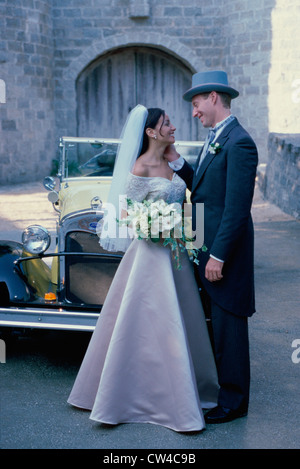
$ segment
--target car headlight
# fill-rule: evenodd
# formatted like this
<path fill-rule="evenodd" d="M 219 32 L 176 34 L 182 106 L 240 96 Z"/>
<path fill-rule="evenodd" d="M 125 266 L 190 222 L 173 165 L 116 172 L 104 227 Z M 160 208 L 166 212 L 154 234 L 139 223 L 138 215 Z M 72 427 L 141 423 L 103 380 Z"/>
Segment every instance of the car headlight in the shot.
<path fill-rule="evenodd" d="M 46 251 L 49 247 L 51 242 L 51 238 L 49 232 L 43 227 L 39 225 L 31 225 L 24 230 L 22 236 L 22 242 L 25 250 L 32 254 L 40 254 Z"/>

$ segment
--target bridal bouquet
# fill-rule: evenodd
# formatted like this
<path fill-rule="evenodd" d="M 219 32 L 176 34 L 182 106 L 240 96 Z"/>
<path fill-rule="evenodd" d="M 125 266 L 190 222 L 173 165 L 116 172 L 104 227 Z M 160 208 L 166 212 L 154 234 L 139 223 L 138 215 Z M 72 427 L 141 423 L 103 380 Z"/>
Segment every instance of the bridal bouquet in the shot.
<path fill-rule="evenodd" d="M 170 246 L 174 258 L 176 262 L 176 268 L 181 269 L 179 253 L 187 248 L 185 244 L 193 240 L 185 237 L 183 227 L 182 206 L 178 203 L 167 204 L 164 200 L 151 201 L 153 200 L 145 200 L 142 202 L 137 202 L 127 198 L 127 217 L 122 219 L 119 223 L 128 226 L 134 238 L 148 240 L 154 242 L 162 242 L 164 246 Z M 194 262 L 198 262 L 196 258 L 197 254 L 195 250 L 191 249 L 190 252 L 194 259 Z"/>

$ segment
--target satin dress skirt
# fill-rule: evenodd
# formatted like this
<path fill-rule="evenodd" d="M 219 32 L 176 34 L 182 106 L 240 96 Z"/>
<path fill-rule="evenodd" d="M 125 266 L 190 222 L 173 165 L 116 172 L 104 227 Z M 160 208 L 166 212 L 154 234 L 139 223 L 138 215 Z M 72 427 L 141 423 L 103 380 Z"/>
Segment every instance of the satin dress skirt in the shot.
<path fill-rule="evenodd" d="M 202 409 L 216 407 L 218 393 L 217 374 L 203 310 L 191 263 L 186 252 L 180 254 L 182 269 L 177 270 L 169 248 L 155 243 L 142 240 L 134 240 L 124 255 L 112 283 L 68 401 L 73 406 L 91 410 L 90 419 L 109 424 L 136 422 L 158 424 L 180 432 L 203 430 L 205 426 Z"/>

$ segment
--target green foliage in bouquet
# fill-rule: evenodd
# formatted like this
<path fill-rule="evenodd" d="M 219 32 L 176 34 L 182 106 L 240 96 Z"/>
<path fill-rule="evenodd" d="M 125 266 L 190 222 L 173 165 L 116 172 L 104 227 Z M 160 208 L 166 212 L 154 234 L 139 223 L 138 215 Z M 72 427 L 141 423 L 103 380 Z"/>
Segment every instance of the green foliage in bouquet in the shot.
<path fill-rule="evenodd" d="M 132 236 L 140 240 L 142 239 L 156 243 L 160 242 L 165 246 L 170 246 L 177 270 L 181 268 L 180 259 L 180 251 L 183 252 L 187 247 L 187 242 L 190 246 L 194 239 L 185 236 L 183 222 L 184 218 L 181 204 L 177 203 L 169 204 L 161 199 L 155 201 L 151 200 L 146 200 L 139 202 L 127 198 L 127 217 L 117 221 L 120 223 L 127 226 Z M 197 257 L 198 251 L 190 248 L 188 251 L 195 263 L 198 263 Z M 203 251 L 207 250 L 206 246 L 201 246 Z"/>

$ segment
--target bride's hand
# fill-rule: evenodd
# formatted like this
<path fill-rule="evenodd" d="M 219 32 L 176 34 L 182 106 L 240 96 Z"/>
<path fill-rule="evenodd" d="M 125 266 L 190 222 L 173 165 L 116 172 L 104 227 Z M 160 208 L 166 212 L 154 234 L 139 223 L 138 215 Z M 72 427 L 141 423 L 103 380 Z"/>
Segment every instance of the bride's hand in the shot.
<path fill-rule="evenodd" d="M 174 144 L 167 146 L 164 153 L 164 158 L 169 162 L 171 162 L 179 158 L 180 156 L 180 155 L 176 150 Z"/>

